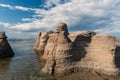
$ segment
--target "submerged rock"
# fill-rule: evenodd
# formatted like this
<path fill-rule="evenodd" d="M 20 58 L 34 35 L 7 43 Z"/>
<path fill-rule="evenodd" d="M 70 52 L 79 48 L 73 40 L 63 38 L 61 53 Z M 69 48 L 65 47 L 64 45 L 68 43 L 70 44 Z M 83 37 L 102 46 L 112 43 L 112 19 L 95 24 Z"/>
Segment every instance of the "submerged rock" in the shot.
<path fill-rule="evenodd" d="M 0 58 L 12 57 L 14 54 L 13 50 L 12 50 L 10 45 L 9 44 L 7 40 L 7 38 L 4 32 L 0 32 Z"/>
<path fill-rule="evenodd" d="M 70 73 L 78 71 L 82 70 L 80 69 L 85 69 L 92 70 L 100 74 L 111 75 L 116 75 L 119 73 L 120 69 L 120 42 L 114 37 L 109 35 L 105 35 L 97 34 L 93 31 L 85 31 L 75 32 L 69 35 L 68 28 L 67 30 L 67 25 L 64 23 L 59 23 L 56 27 L 56 31 L 52 33 L 48 34 L 44 42 L 45 42 L 44 47 L 39 47 L 39 51 L 41 49 L 44 51 L 43 54 L 41 58 L 45 59 L 46 61 L 46 63 L 43 69 L 42 70 L 44 73 L 53 74 L 59 73 L 63 74 Z M 37 47 L 41 44 L 40 40 L 37 40 L 36 43 Z M 43 39 L 40 37 L 39 37 L 39 39 Z"/>

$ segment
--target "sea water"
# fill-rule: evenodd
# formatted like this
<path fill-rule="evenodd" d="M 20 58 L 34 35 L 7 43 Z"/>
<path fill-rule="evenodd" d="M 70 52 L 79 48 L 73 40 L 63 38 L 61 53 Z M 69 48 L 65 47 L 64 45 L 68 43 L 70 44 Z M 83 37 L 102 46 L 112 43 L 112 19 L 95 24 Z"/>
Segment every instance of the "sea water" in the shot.
<path fill-rule="evenodd" d="M 11 39 L 13 40 L 9 40 L 9 44 L 10 44 L 15 54 L 14 57 L 10 58 L 2 59 L 0 59 L 0 80 L 30 80 L 30 77 L 34 75 L 32 74 L 36 74 L 36 72 L 40 72 L 41 66 L 43 65 L 41 65 L 39 60 L 36 54 L 33 50 L 34 41 L 36 40 L 30 39 Z"/>
<path fill-rule="evenodd" d="M 41 70 L 44 66 L 44 63 L 40 61 L 39 57 L 35 51 L 34 52 L 33 47 L 35 40 L 33 39 L 11 39 L 13 40 L 9 40 L 9 42 L 15 54 L 14 57 L 10 58 L 2 59 L 0 59 L 0 80 L 106 80 L 106 79 L 110 80 L 120 80 L 120 77 L 117 78 L 117 77 L 114 79 L 115 78 L 105 77 L 105 78 L 100 75 L 94 73 L 89 71 L 83 71 L 76 73 L 74 73 L 69 75 L 61 76 L 63 77 L 50 76 L 42 73 Z"/>

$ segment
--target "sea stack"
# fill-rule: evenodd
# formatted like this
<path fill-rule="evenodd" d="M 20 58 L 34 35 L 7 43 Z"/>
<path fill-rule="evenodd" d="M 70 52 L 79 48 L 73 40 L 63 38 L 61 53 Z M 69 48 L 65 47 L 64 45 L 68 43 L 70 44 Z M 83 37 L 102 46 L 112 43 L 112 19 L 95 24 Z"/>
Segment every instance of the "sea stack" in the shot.
<path fill-rule="evenodd" d="M 6 36 L 5 32 L 0 32 L 0 58 L 3 58 L 10 57 L 14 56 L 14 53 L 12 49 L 7 40 L 7 36 Z"/>
<path fill-rule="evenodd" d="M 51 74 L 56 73 L 67 73 L 71 68 L 69 67 L 71 63 L 70 60 L 71 62 L 72 58 L 71 60 L 72 56 L 71 52 L 72 48 L 72 43 L 70 39 L 68 37 L 69 34 L 67 29 L 67 25 L 64 23 L 59 23 L 56 27 L 56 31 L 53 33 L 49 35 L 49 37 L 45 50 L 45 54 L 44 52 L 43 58 L 46 59 L 46 63 L 44 68 L 42 70 L 43 72 Z"/>
<path fill-rule="evenodd" d="M 46 63 L 43 69 L 41 70 L 45 73 L 52 74 L 66 74 L 75 72 L 83 70 L 89 70 L 98 74 L 108 75 L 113 76 L 118 75 L 120 72 L 120 41 L 118 40 L 113 36 L 105 34 L 97 34 L 93 31 L 82 31 L 74 32 L 71 34 L 70 35 L 67 28 L 67 24 L 63 23 L 59 23 L 56 27 L 56 31 L 50 34 L 47 34 L 47 38 L 46 36 L 44 43 L 45 41 L 44 47 L 39 47 L 39 51 L 40 49 L 44 50 L 43 54 L 41 58 L 46 60 Z M 37 45 L 41 43 L 41 41 L 37 41 Z M 43 37 L 39 38 L 42 39 L 42 38 Z"/>

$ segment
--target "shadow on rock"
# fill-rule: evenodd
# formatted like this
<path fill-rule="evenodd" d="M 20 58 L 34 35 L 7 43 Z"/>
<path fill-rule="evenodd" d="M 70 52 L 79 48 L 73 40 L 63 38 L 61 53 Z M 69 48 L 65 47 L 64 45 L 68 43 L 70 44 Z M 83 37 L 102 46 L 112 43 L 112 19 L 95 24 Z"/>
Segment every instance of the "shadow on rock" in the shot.
<path fill-rule="evenodd" d="M 120 71 L 120 47 L 116 47 L 115 52 L 115 64 L 117 68 L 119 68 Z"/>

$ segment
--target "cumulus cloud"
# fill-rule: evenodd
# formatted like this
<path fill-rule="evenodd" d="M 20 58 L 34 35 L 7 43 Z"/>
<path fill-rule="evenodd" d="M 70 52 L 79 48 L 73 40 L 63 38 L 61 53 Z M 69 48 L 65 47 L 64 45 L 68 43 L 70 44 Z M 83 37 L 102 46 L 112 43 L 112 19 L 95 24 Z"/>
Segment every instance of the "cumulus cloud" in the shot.
<path fill-rule="evenodd" d="M 11 26 L 11 24 L 3 22 L 0 22 L 0 27 L 7 27 Z"/>
<path fill-rule="evenodd" d="M 38 32 L 31 31 L 25 32 L 21 30 L 16 29 L 18 30 L 14 29 L 11 28 L 15 25 L 13 25 L 8 23 L 2 22 L 0 22 L 0 32 L 6 32 L 6 33 L 9 39 L 10 38 L 16 38 L 14 39 L 19 38 L 25 38 L 23 39 L 32 38 L 36 38 L 36 37 L 38 33 Z M 32 28 L 32 30 L 33 30 L 33 29 Z M 31 38 L 31 36 L 32 36 L 32 37 Z"/>
<path fill-rule="evenodd" d="M 116 33 L 120 33 L 120 20 L 115 20 L 111 21 L 108 23 L 109 24 L 104 27 L 99 29 L 94 30 L 101 33 L 105 33 L 110 34 L 108 33 L 112 34 Z"/>
<path fill-rule="evenodd" d="M 53 7 L 57 6 L 62 3 L 66 3 L 72 0 L 45 0 L 44 7 L 44 8 L 51 9 Z"/>
<path fill-rule="evenodd" d="M 69 1 L 67 0 L 67 3 L 63 4 L 60 4 L 60 0 L 47 0 L 45 6 L 48 7 L 52 6 L 53 4 L 57 5 L 55 7 L 51 7 L 49 10 L 37 9 L 25 8 L 24 11 L 31 10 L 35 11 L 33 17 L 37 19 L 31 19 L 32 20 L 31 22 L 16 24 L 11 26 L 11 27 L 9 28 L 23 31 L 40 30 L 49 30 L 54 28 L 55 24 L 57 24 L 59 22 L 64 22 L 68 24 L 69 28 L 71 31 L 74 30 L 94 30 L 98 32 L 116 33 L 120 33 L 120 13 L 120 4 L 119 6 L 120 1 L 118 0 L 69 0 Z M 24 10 L 20 7 L 11 7 L 12 10 L 13 9 L 19 9 Z M 30 19 L 21 19 L 24 21 L 29 21 Z M 10 7 L 11 6 L 7 5 L 8 8 L 10 8 Z M 5 7 L 4 5 L 1 6 Z M 41 19 L 38 19 L 39 18 Z"/>
<path fill-rule="evenodd" d="M 46 0 L 44 7 L 47 7 L 48 8 L 54 5 L 58 5 L 61 0 Z"/>
<path fill-rule="evenodd" d="M 17 10 L 28 11 L 32 11 L 36 10 L 36 9 L 24 7 L 22 6 L 12 6 L 8 4 L 0 4 L 0 7 L 8 8 L 13 10 Z"/>
<path fill-rule="evenodd" d="M 22 18 L 21 20 L 25 22 L 30 21 L 32 21 L 32 19 L 30 18 Z"/>
<path fill-rule="evenodd" d="M 41 15 L 41 14 L 45 17 L 41 20 L 35 20 L 31 23 L 34 24 L 38 24 L 39 21 L 39 26 L 35 28 L 39 28 L 38 29 L 42 27 L 44 27 L 48 29 L 49 28 L 54 28 L 54 25 L 59 22 L 66 22 L 69 26 L 69 27 L 77 30 L 80 29 L 98 29 L 104 27 L 110 28 L 112 26 L 108 27 L 111 24 L 109 23 L 114 23 L 115 20 L 116 22 L 116 18 L 119 17 L 120 17 L 119 15 L 120 11 L 119 10 L 119 6 L 115 4 L 119 3 L 119 1 L 117 0 L 96 0 L 98 1 L 94 0 L 70 0 L 72 1 L 65 4 L 60 4 L 53 8 L 50 8 L 52 9 L 46 11 L 38 10 L 35 11 L 36 14 L 33 16 Z M 57 3 L 60 1 L 55 2 Z M 51 3 L 50 1 L 49 3 Z M 120 20 L 119 18 L 118 20 Z"/>

